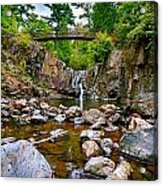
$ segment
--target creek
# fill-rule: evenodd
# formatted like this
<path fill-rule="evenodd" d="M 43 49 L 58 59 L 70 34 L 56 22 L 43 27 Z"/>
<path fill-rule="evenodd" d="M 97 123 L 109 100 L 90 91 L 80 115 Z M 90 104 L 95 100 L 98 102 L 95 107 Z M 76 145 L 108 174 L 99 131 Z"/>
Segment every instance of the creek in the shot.
<path fill-rule="evenodd" d="M 49 121 L 44 124 L 33 124 L 22 126 L 18 126 L 12 123 L 5 124 L 2 128 L 2 138 L 13 136 L 18 140 L 20 139 L 33 140 L 37 141 L 48 137 L 50 132 L 55 129 L 61 128 L 68 131 L 68 135 L 61 139 L 57 140 L 53 143 L 54 142 L 47 142 L 36 145 L 36 147 L 44 156 L 47 160 L 51 166 L 55 174 L 55 177 L 60 178 L 78 178 L 99 179 L 103 179 L 103 177 L 98 177 L 97 175 L 87 174 L 83 175 L 83 170 L 86 160 L 81 148 L 80 139 L 80 135 L 82 131 L 89 128 L 89 126 L 85 124 L 77 125 L 73 123 L 69 122 L 59 123 L 55 121 Z M 129 179 L 134 180 L 150 180 L 155 173 L 156 166 L 143 164 L 131 159 L 127 158 L 127 160 L 131 165 L 133 170 Z M 54 106 L 58 106 L 63 103 L 65 106 L 80 105 L 80 101 L 77 99 L 72 100 L 52 100 L 50 104 Z M 107 102 L 105 101 L 84 100 L 83 110 L 91 108 L 100 108 L 98 107 Z M 113 142 L 119 143 L 119 141 L 123 133 L 119 130 L 118 131 L 108 132 L 104 133 L 106 138 L 111 138 Z M 121 156 L 118 150 L 113 150 L 110 157 L 116 164 Z M 146 170 L 145 173 L 141 173 L 142 166 Z"/>

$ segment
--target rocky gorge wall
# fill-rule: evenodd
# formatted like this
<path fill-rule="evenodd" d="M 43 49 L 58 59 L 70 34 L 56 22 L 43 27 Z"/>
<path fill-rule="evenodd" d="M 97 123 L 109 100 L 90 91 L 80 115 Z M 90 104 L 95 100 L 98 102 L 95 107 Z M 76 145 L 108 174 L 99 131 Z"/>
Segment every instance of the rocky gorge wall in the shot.
<path fill-rule="evenodd" d="M 11 92 L 19 90 L 30 93 L 35 91 L 34 87 L 38 84 L 46 83 L 50 91 L 54 93 L 60 93 L 66 95 L 79 96 L 79 84 L 81 80 L 83 82 L 84 92 L 88 98 L 97 98 L 101 99 L 116 98 L 126 98 L 133 99 L 146 97 L 146 94 L 155 92 L 157 88 L 156 81 L 157 64 L 155 62 L 155 58 L 150 58 L 145 51 L 144 46 L 140 45 L 140 46 L 131 45 L 122 50 L 113 49 L 105 64 L 95 63 L 94 67 L 87 71 L 84 70 L 80 71 L 76 71 L 69 67 L 62 61 L 58 59 L 55 55 L 45 49 L 40 43 L 32 41 L 28 38 L 15 37 L 7 34 L 2 40 L 2 87 L 3 91 Z M 29 88 L 30 83 L 26 80 L 30 78 L 33 83 L 31 87 Z"/>
<path fill-rule="evenodd" d="M 139 97 L 139 99 L 144 96 L 144 94 L 148 93 L 155 92 L 157 88 L 156 80 L 157 74 L 156 75 L 157 68 L 156 70 L 157 65 L 154 58 L 152 59 L 147 58 L 143 46 L 136 47 L 132 44 L 130 47 L 122 50 L 113 50 L 109 56 L 105 66 L 99 64 L 95 64 L 95 67 L 91 70 L 87 79 L 87 86 L 90 91 L 96 93 L 97 97 L 106 98 L 127 98 L 134 99 Z"/>

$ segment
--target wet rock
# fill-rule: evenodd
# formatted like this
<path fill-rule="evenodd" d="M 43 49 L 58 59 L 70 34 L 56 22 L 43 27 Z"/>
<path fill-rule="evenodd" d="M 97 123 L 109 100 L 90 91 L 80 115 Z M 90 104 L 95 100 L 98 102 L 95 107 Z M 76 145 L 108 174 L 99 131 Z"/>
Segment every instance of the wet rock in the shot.
<path fill-rule="evenodd" d="M 14 109 L 10 111 L 10 115 L 21 115 L 21 111 L 17 110 L 18 109 Z"/>
<path fill-rule="evenodd" d="M 55 139 L 66 136 L 67 135 L 67 131 L 63 129 L 55 129 L 57 130 L 53 130 L 50 132 L 51 138 Z"/>
<path fill-rule="evenodd" d="M 57 113 L 53 112 L 47 112 L 49 111 L 45 112 L 45 113 L 49 118 L 53 118 L 57 116 Z"/>
<path fill-rule="evenodd" d="M 113 143 L 113 148 L 118 149 L 119 148 L 119 144 L 117 143 Z"/>
<path fill-rule="evenodd" d="M 87 158 L 94 156 L 96 156 L 100 155 L 101 151 L 99 146 L 98 145 L 95 141 L 85 141 L 82 145 L 82 149 Z"/>
<path fill-rule="evenodd" d="M 56 107 L 51 107 L 47 110 L 50 112 L 54 113 L 58 113 L 58 108 Z"/>
<path fill-rule="evenodd" d="M 102 105 L 99 109 L 103 112 L 104 112 L 109 109 L 114 110 L 115 111 L 117 107 L 113 104 L 104 104 L 106 105 Z"/>
<path fill-rule="evenodd" d="M 100 119 L 89 128 L 94 129 L 99 129 L 103 128 L 106 124 L 105 119 Z M 100 122 L 100 120 L 101 120 L 101 121 Z"/>
<path fill-rule="evenodd" d="M 109 138 L 105 138 L 101 140 L 100 144 L 103 151 L 104 151 L 107 156 L 111 156 L 110 155 L 112 151 L 113 145 L 113 141 Z"/>
<path fill-rule="evenodd" d="M 46 109 L 44 110 L 49 109 L 49 105 L 47 103 L 43 102 L 40 103 L 40 108 L 42 109 Z"/>
<path fill-rule="evenodd" d="M 107 105 L 103 105 L 99 108 L 101 112 L 102 111 L 104 113 L 105 117 L 111 117 L 115 112 L 117 107 L 113 104 L 105 104 Z"/>
<path fill-rule="evenodd" d="M 115 163 L 113 161 L 112 167 L 111 165 L 109 166 L 105 166 L 100 169 L 97 173 L 97 174 L 101 176 L 106 177 L 111 173 L 112 173 L 115 167 Z"/>
<path fill-rule="evenodd" d="M 127 133 L 123 135 L 120 141 L 120 151 L 125 155 L 135 158 L 135 160 L 140 161 L 142 161 L 148 163 L 155 163 L 155 162 L 157 158 L 157 133 L 155 128 L 151 128 L 143 131 L 133 132 Z"/>
<path fill-rule="evenodd" d="M 84 121 L 83 117 L 75 117 L 74 120 L 74 124 L 75 124 L 79 125 L 84 123 Z"/>
<path fill-rule="evenodd" d="M 12 104 L 14 108 L 19 110 L 23 108 L 27 105 L 27 100 L 23 99 L 19 99 L 21 100 L 14 100 Z"/>
<path fill-rule="evenodd" d="M 87 140 L 89 140 L 100 141 L 101 137 L 105 136 L 104 135 L 104 132 L 102 131 L 100 131 L 88 129 L 89 130 L 86 130 L 82 131 L 80 136 L 80 140 L 83 142 Z"/>
<path fill-rule="evenodd" d="M 52 171 L 48 163 L 42 154 L 38 153 L 40 152 L 34 148 L 30 142 L 23 140 L 18 141 L 13 143 L 9 143 L 1 147 L 1 176 L 4 177 L 13 177 L 32 178 L 48 178 L 52 177 Z"/>
<path fill-rule="evenodd" d="M 104 119 L 104 114 L 100 111 L 97 109 L 91 109 L 87 111 L 86 110 L 83 114 L 83 117 L 87 123 L 93 124 L 99 121 L 99 119 L 102 120 L 100 119 Z"/>
<path fill-rule="evenodd" d="M 6 138 L 2 138 L 1 141 L 1 145 L 2 145 L 14 142 L 16 141 L 16 138 L 14 137 L 8 137 Z"/>
<path fill-rule="evenodd" d="M 146 122 L 152 125 L 155 125 L 156 124 L 156 120 L 154 119 L 147 119 Z"/>
<path fill-rule="evenodd" d="M 80 117 L 82 114 L 82 109 L 81 111 L 80 107 L 76 106 L 73 106 L 71 107 L 67 110 L 65 112 L 67 118 Z"/>
<path fill-rule="evenodd" d="M 120 113 L 116 113 L 110 117 L 109 120 L 110 121 L 114 124 L 112 125 L 117 124 L 119 124 L 117 123 L 121 120 L 121 116 Z"/>
<path fill-rule="evenodd" d="M 5 109 L 5 111 L 8 107 L 8 105 L 3 103 L 1 103 L 1 109 Z"/>
<path fill-rule="evenodd" d="M 68 108 L 68 107 L 61 104 L 59 105 L 59 109 L 63 110 L 67 110 Z"/>
<path fill-rule="evenodd" d="M 10 115 L 8 111 L 5 110 L 1 110 L 1 117 L 8 117 Z"/>
<path fill-rule="evenodd" d="M 64 114 L 58 114 L 55 118 L 56 121 L 60 123 L 64 122 L 66 119 L 66 115 Z"/>
<path fill-rule="evenodd" d="M 108 132 L 113 132 L 119 130 L 119 127 L 112 124 L 112 122 L 108 121 L 107 120 L 107 124 L 108 126 L 103 129 Z"/>
<path fill-rule="evenodd" d="M 129 130 L 132 131 L 140 131 L 146 129 L 152 128 L 154 126 L 150 124 L 145 121 L 144 119 L 132 117 L 132 118 L 128 127 Z"/>
<path fill-rule="evenodd" d="M 85 174 L 83 169 L 81 168 L 77 169 L 73 169 L 70 174 L 69 178 L 74 179 L 84 179 L 85 178 Z"/>
<path fill-rule="evenodd" d="M 31 106 L 30 107 L 26 107 L 22 109 L 22 113 L 29 114 L 31 113 L 34 108 Z"/>
<path fill-rule="evenodd" d="M 9 102 L 10 101 L 4 98 L 1 98 L 1 104 L 8 104 Z"/>
<path fill-rule="evenodd" d="M 30 120 L 31 120 L 31 123 L 35 124 L 39 124 L 46 123 L 48 121 L 48 117 L 46 116 L 40 115 L 42 114 L 36 114 L 38 115 L 33 115 Z"/>
<path fill-rule="evenodd" d="M 41 110 L 37 109 L 36 108 L 33 112 L 33 115 L 37 115 L 41 114 Z"/>
<path fill-rule="evenodd" d="M 126 162 L 127 161 L 123 161 L 118 165 L 117 165 L 116 169 L 109 175 L 108 175 L 107 179 L 116 180 L 127 180 L 131 173 L 132 169 L 130 163 Z"/>
<path fill-rule="evenodd" d="M 39 101 L 35 98 L 32 98 L 28 101 L 28 105 L 31 106 L 36 106 L 38 102 Z"/>
<path fill-rule="evenodd" d="M 31 117 L 27 114 L 23 114 L 23 115 L 20 116 L 22 117 L 18 117 L 18 123 L 17 124 L 22 126 L 25 125 L 30 124 Z"/>
<path fill-rule="evenodd" d="M 102 171 L 103 168 L 107 166 L 108 167 L 109 167 L 113 170 L 115 167 L 115 163 L 111 160 L 107 158 L 102 156 L 97 156 L 99 157 L 94 157 L 90 158 L 88 162 L 86 163 L 85 168 L 84 166 L 85 171 L 91 172 L 92 174 L 101 175 Z"/>

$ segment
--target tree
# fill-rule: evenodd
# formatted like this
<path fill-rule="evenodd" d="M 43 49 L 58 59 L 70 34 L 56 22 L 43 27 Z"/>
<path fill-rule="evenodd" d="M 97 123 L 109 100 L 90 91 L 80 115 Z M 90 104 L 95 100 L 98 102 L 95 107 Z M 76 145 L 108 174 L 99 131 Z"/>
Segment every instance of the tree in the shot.
<path fill-rule="evenodd" d="M 19 28 L 21 27 L 25 27 L 26 25 L 27 19 L 30 18 L 31 15 L 35 8 L 33 5 L 27 4 L 25 5 L 2 5 L 2 21 L 1 26 L 2 24 L 2 29 L 4 29 L 9 32 L 19 32 Z"/>
<path fill-rule="evenodd" d="M 63 4 L 45 4 L 45 6 L 49 8 L 51 12 L 50 18 L 46 17 L 43 18 L 47 19 L 49 24 L 53 27 L 55 32 L 57 33 L 62 30 L 66 31 L 68 26 L 69 25 L 73 25 L 74 23 L 74 17 L 71 9 L 69 4 L 65 3 Z"/>
<path fill-rule="evenodd" d="M 117 19 L 116 26 L 115 26 L 117 34 L 118 34 L 120 43 L 124 44 L 123 43 L 131 41 L 131 42 L 144 43 L 148 43 L 148 47 L 152 44 L 154 37 L 152 37 L 157 35 L 157 20 L 155 16 L 157 12 L 156 7 L 154 2 L 136 2 L 138 3 L 132 2 L 122 2 L 124 3 L 119 3 L 117 7 Z M 145 13 L 141 13 L 140 9 L 144 7 Z"/>
<path fill-rule="evenodd" d="M 116 5 L 117 4 L 109 2 L 111 3 L 95 3 L 92 8 L 91 19 L 92 19 L 93 29 L 96 31 L 108 32 L 109 33 L 113 32 L 114 28 L 114 25 L 116 21 Z"/>
<path fill-rule="evenodd" d="M 82 13 L 79 17 L 79 19 L 85 19 L 86 21 L 84 22 L 86 22 L 83 26 L 84 28 L 88 28 L 91 29 L 92 24 L 91 15 L 92 3 L 71 3 L 71 5 L 77 9 L 81 8 L 83 11 L 83 15 Z"/>
<path fill-rule="evenodd" d="M 39 34 L 40 36 L 42 32 L 45 36 L 46 32 L 47 34 L 52 32 L 52 28 L 47 22 L 47 20 L 40 18 L 35 14 L 31 14 L 31 15 L 26 22 L 25 28 L 27 32 L 28 31 L 31 35 Z"/>

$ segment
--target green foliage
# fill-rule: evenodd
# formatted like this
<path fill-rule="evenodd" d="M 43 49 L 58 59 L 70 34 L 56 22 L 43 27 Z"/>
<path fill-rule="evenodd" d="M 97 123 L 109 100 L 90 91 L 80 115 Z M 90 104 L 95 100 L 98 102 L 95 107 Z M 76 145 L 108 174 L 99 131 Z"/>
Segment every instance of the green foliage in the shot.
<path fill-rule="evenodd" d="M 72 48 L 73 48 L 71 57 L 70 62 L 70 66 L 74 68 L 75 69 L 87 69 L 91 68 L 94 64 L 94 63 L 99 62 L 105 64 L 107 58 L 112 48 L 112 44 L 111 39 L 106 33 L 97 33 L 96 36 L 96 40 L 88 42 L 86 41 L 75 41 Z"/>
<path fill-rule="evenodd" d="M 39 17 L 35 14 L 31 14 L 30 18 L 26 21 L 26 23 L 25 30 L 31 34 L 32 35 L 36 35 L 38 38 L 38 34 L 40 37 L 43 33 L 43 35 L 48 34 L 52 32 L 52 27 L 48 25 L 47 21 L 43 19 L 37 18 Z"/>
<path fill-rule="evenodd" d="M 15 15 L 11 14 L 11 16 L 6 15 L 9 14 L 10 6 L 2 5 L 1 8 L 1 17 L 2 17 L 1 21 L 2 33 L 5 32 L 17 33 L 18 31 L 18 23 L 16 19 Z"/>
<path fill-rule="evenodd" d="M 19 44 L 27 46 L 27 45 L 31 40 L 30 34 L 32 36 L 42 36 L 54 32 L 58 34 L 68 33 L 74 30 L 78 33 L 84 33 L 85 36 L 92 30 L 96 31 L 96 39 L 93 41 L 52 41 L 45 42 L 44 46 L 49 50 L 56 54 L 57 57 L 64 61 L 67 65 L 77 69 L 86 69 L 91 67 L 94 63 L 99 62 L 105 64 L 108 56 L 112 48 L 112 40 L 109 36 L 114 34 L 118 39 L 118 45 L 124 47 L 128 43 L 136 42 L 135 43 L 143 45 L 149 56 L 148 57 L 152 61 L 153 54 L 155 49 L 156 43 L 153 43 L 154 39 L 157 35 L 157 27 L 156 20 L 153 16 L 157 10 L 154 2 L 120 2 L 118 3 L 74 3 L 70 4 L 66 3 L 58 4 L 46 4 L 45 7 L 49 8 L 51 14 L 47 17 L 41 17 L 34 12 L 35 6 L 33 5 L 2 5 L 2 9 L 1 13 L 2 17 L 2 41 L 5 34 L 3 33 L 11 33 L 17 36 Z M 82 24 L 78 22 L 74 28 L 74 17 L 72 7 L 83 9 L 83 14 L 79 16 L 80 21 L 87 20 Z M 142 7 L 146 9 L 145 13 L 139 13 Z M 6 16 L 8 12 L 12 12 L 10 16 Z M 71 26 L 71 30 L 68 30 L 69 26 Z"/>
<path fill-rule="evenodd" d="M 29 4 L 25 4 L 27 5 L 2 5 L 1 8 L 2 23 L 1 21 L 2 28 L 4 31 L 9 32 L 15 33 L 19 32 L 19 28 L 24 27 L 26 25 L 26 21 L 29 17 L 30 19 L 31 12 L 35 11 L 34 10 L 34 6 Z"/>
<path fill-rule="evenodd" d="M 92 48 L 92 44 L 91 42 L 89 43 L 85 41 L 74 41 L 73 45 L 72 49 L 73 48 L 71 55 L 70 61 L 69 65 L 73 68 L 77 70 L 84 69 L 86 69 L 92 66 L 94 61 L 94 56 Z"/>
<path fill-rule="evenodd" d="M 117 20 L 115 28 L 120 40 L 120 42 L 132 41 L 137 42 L 143 41 L 149 45 L 151 45 L 151 41 L 153 40 L 153 36 L 157 34 L 157 28 L 156 21 L 157 21 L 154 16 L 156 12 L 156 7 L 154 2 L 126 2 L 119 4 L 117 7 Z M 140 13 L 141 8 L 145 8 L 145 13 Z"/>
<path fill-rule="evenodd" d="M 50 18 L 46 17 L 43 17 L 47 20 L 48 20 L 49 25 L 53 27 L 55 32 L 61 31 L 65 31 L 67 30 L 67 26 L 69 25 L 73 25 L 74 22 L 73 21 L 74 15 L 73 17 L 72 9 L 71 9 L 69 4 L 65 3 L 63 4 L 45 4 L 45 6 L 49 8 L 51 12 Z"/>
<path fill-rule="evenodd" d="M 115 22 L 116 20 L 116 8 L 115 3 L 111 3 L 111 2 L 109 3 L 95 3 L 92 9 L 93 9 L 92 12 L 91 16 L 93 24 L 93 30 L 98 31 L 107 32 L 109 33 L 113 31 Z"/>

